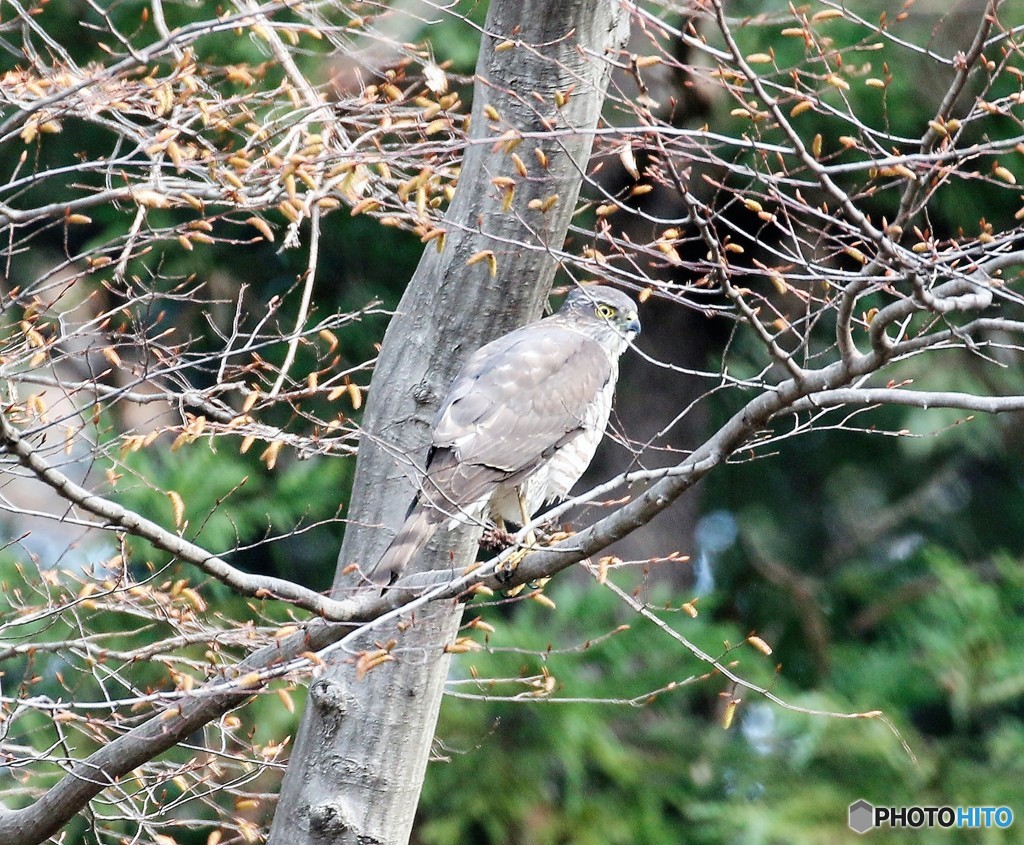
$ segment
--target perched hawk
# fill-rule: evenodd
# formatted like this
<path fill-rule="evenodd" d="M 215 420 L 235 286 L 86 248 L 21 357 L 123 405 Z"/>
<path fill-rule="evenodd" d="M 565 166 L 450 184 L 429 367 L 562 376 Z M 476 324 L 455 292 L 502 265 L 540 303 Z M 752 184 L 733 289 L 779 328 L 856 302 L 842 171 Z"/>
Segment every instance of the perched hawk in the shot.
<path fill-rule="evenodd" d="M 438 529 L 487 517 L 523 525 L 544 503 L 564 497 L 588 467 L 607 427 L 618 370 L 618 359 L 640 330 L 636 304 L 630 297 L 609 287 L 575 288 L 556 314 L 511 332 L 483 346 L 470 357 L 452 385 L 435 418 L 422 486 L 394 540 L 370 574 L 371 581 L 382 586 L 393 582 Z"/>

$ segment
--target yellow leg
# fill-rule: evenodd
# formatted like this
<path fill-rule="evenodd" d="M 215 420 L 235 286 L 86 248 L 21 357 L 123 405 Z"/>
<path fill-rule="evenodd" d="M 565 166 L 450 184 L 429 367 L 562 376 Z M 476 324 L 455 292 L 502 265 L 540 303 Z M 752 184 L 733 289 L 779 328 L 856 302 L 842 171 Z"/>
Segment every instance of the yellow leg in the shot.
<path fill-rule="evenodd" d="M 524 546 L 516 551 L 500 564 L 496 572 L 499 580 L 508 580 L 535 543 L 534 533 L 530 531 L 525 539 Z M 517 499 L 520 512 L 521 524 L 526 525 L 529 521 L 525 500 L 521 489 L 517 488 Z M 510 595 L 517 595 L 523 588 L 523 584 L 509 592 Z"/>
<path fill-rule="evenodd" d="M 518 492 L 518 499 L 524 526 L 531 520 L 532 516 L 528 513 L 525 500 L 520 489 Z M 526 538 L 526 552 L 532 551 L 536 548 L 538 543 L 537 538 L 532 528 L 528 533 Z M 528 585 L 539 593 L 551 578 L 543 578 Z"/>
<path fill-rule="evenodd" d="M 515 552 L 503 562 L 497 573 L 500 579 L 509 578 L 526 556 L 537 547 L 537 537 L 531 528 L 524 539 L 523 547 Z M 523 527 L 527 525 L 531 519 L 522 490 L 517 487 L 517 498 Z M 520 593 L 526 585 L 520 585 L 506 592 L 510 596 L 514 596 Z M 550 580 L 546 578 L 535 584 L 533 588 L 541 588 Z"/>
<path fill-rule="evenodd" d="M 528 512 L 525 500 L 521 488 L 517 488 L 517 497 L 522 521 L 521 525 L 525 526 L 530 522 L 531 516 Z M 532 550 L 536 544 L 536 537 L 532 528 L 527 534 L 525 541 L 525 545 L 528 550 Z"/>

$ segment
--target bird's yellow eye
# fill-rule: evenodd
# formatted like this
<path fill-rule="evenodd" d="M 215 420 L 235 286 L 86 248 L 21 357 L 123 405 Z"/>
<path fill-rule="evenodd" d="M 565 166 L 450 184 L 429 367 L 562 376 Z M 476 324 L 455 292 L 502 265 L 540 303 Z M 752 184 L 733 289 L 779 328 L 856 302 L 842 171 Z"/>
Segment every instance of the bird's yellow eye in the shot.
<path fill-rule="evenodd" d="M 603 318 L 610 319 L 615 316 L 616 310 L 613 306 L 603 303 L 599 303 L 596 308 L 597 314 Z"/>

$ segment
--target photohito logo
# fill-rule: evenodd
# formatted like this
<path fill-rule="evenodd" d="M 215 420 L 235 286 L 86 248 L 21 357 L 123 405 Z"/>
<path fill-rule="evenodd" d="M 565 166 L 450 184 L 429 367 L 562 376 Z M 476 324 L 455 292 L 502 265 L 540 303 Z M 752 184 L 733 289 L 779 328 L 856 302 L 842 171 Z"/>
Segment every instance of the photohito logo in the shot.
<path fill-rule="evenodd" d="M 849 805 L 848 826 L 859 834 L 864 834 L 877 827 L 904 828 L 940 827 L 945 828 L 1009 828 L 1013 822 L 1013 812 L 1009 807 L 977 806 L 960 807 L 942 806 L 876 807 L 862 798 Z"/>

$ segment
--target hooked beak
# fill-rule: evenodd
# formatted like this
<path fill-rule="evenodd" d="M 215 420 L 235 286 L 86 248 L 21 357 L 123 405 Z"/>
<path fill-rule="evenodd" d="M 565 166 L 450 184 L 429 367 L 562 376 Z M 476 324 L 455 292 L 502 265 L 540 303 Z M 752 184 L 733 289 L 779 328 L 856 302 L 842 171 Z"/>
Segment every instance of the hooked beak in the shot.
<path fill-rule="evenodd" d="M 634 335 L 639 335 L 641 332 L 641 325 L 638 317 L 634 317 L 626 326 L 626 331 Z"/>

